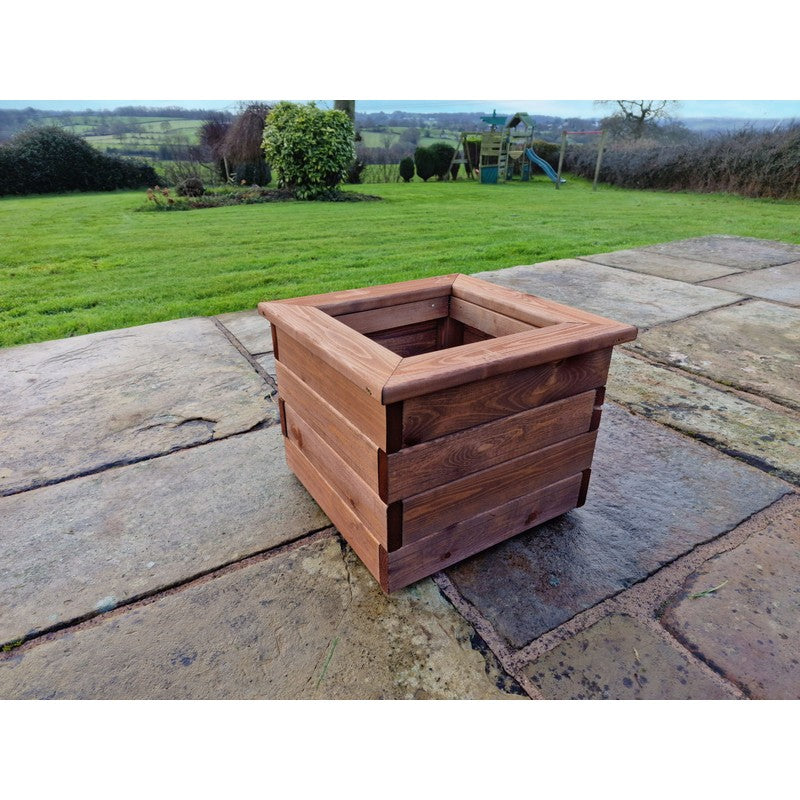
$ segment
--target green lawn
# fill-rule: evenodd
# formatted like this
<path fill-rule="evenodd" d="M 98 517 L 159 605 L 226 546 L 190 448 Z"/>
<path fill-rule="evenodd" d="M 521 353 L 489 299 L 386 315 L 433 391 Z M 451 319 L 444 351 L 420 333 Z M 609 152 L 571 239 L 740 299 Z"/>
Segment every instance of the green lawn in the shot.
<path fill-rule="evenodd" d="M 634 191 L 602 187 L 594 194 L 586 182 L 571 179 L 559 192 L 540 175 L 533 182 L 486 186 L 471 182 L 391 184 L 355 187 L 383 197 L 382 202 L 268 204 L 168 213 L 136 213 L 144 198 L 143 191 L 0 199 L 0 345 L 5 346 L 194 315 L 208 315 L 254 307 L 258 301 L 460 271 L 467 273 L 606 251 L 707 234 L 736 234 L 800 243 L 800 203 L 763 201 L 727 196 Z"/>

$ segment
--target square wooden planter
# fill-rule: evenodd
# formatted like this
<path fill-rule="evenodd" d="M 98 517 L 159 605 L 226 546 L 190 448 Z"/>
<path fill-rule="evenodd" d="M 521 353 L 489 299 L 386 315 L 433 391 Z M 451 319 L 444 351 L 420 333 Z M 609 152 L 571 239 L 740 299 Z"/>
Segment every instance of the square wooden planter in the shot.
<path fill-rule="evenodd" d="M 288 464 L 385 590 L 389 593 L 584 503 L 613 345 L 636 339 L 637 328 L 463 275 L 446 276 L 259 304 L 259 311 L 272 325 L 281 418 Z"/>

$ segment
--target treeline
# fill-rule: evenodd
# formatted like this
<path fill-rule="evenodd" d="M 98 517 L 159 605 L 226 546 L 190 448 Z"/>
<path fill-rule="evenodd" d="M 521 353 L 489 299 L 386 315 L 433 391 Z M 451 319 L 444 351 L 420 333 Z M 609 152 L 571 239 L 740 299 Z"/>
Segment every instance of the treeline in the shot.
<path fill-rule="evenodd" d="M 626 188 L 703 192 L 726 192 L 745 196 L 781 199 L 800 198 L 800 123 L 792 123 L 771 131 L 741 130 L 673 145 L 647 140 L 613 143 L 604 152 L 600 181 Z M 568 171 L 590 179 L 594 176 L 597 148 L 589 146 L 575 146 L 567 149 L 565 164 Z"/>

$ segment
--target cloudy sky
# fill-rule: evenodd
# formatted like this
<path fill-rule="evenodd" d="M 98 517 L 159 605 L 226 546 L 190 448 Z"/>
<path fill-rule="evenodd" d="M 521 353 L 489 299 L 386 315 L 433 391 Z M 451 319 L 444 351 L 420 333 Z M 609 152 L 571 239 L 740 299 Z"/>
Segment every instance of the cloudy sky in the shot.
<path fill-rule="evenodd" d="M 606 109 L 596 106 L 592 100 L 545 100 L 523 99 L 501 100 L 357 100 L 357 110 L 371 112 L 400 110 L 414 112 L 446 112 L 469 111 L 511 113 L 518 111 L 562 117 L 574 116 L 595 117 L 609 113 Z M 753 119 L 791 118 L 800 120 L 800 100 L 683 100 L 675 113 L 679 117 L 727 117 Z M 90 99 L 64 99 L 52 100 L 41 98 L 37 99 L 0 100 L 0 108 L 21 108 L 29 106 L 53 110 L 73 110 L 113 108 L 125 105 L 165 106 L 172 105 L 193 108 L 224 109 L 235 110 L 238 103 L 235 99 L 222 100 Z M 320 106 L 330 105 L 332 100 L 318 100 Z"/>

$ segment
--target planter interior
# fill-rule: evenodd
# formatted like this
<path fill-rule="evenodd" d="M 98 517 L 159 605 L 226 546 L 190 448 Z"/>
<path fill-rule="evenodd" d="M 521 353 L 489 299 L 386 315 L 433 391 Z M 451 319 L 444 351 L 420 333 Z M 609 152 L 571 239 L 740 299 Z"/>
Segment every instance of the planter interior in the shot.
<path fill-rule="evenodd" d="M 259 304 L 259 312 L 272 323 L 282 424 L 288 464 L 387 592 L 397 589 L 585 502 L 612 346 L 636 338 L 637 328 L 458 274 L 440 277 Z"/>

